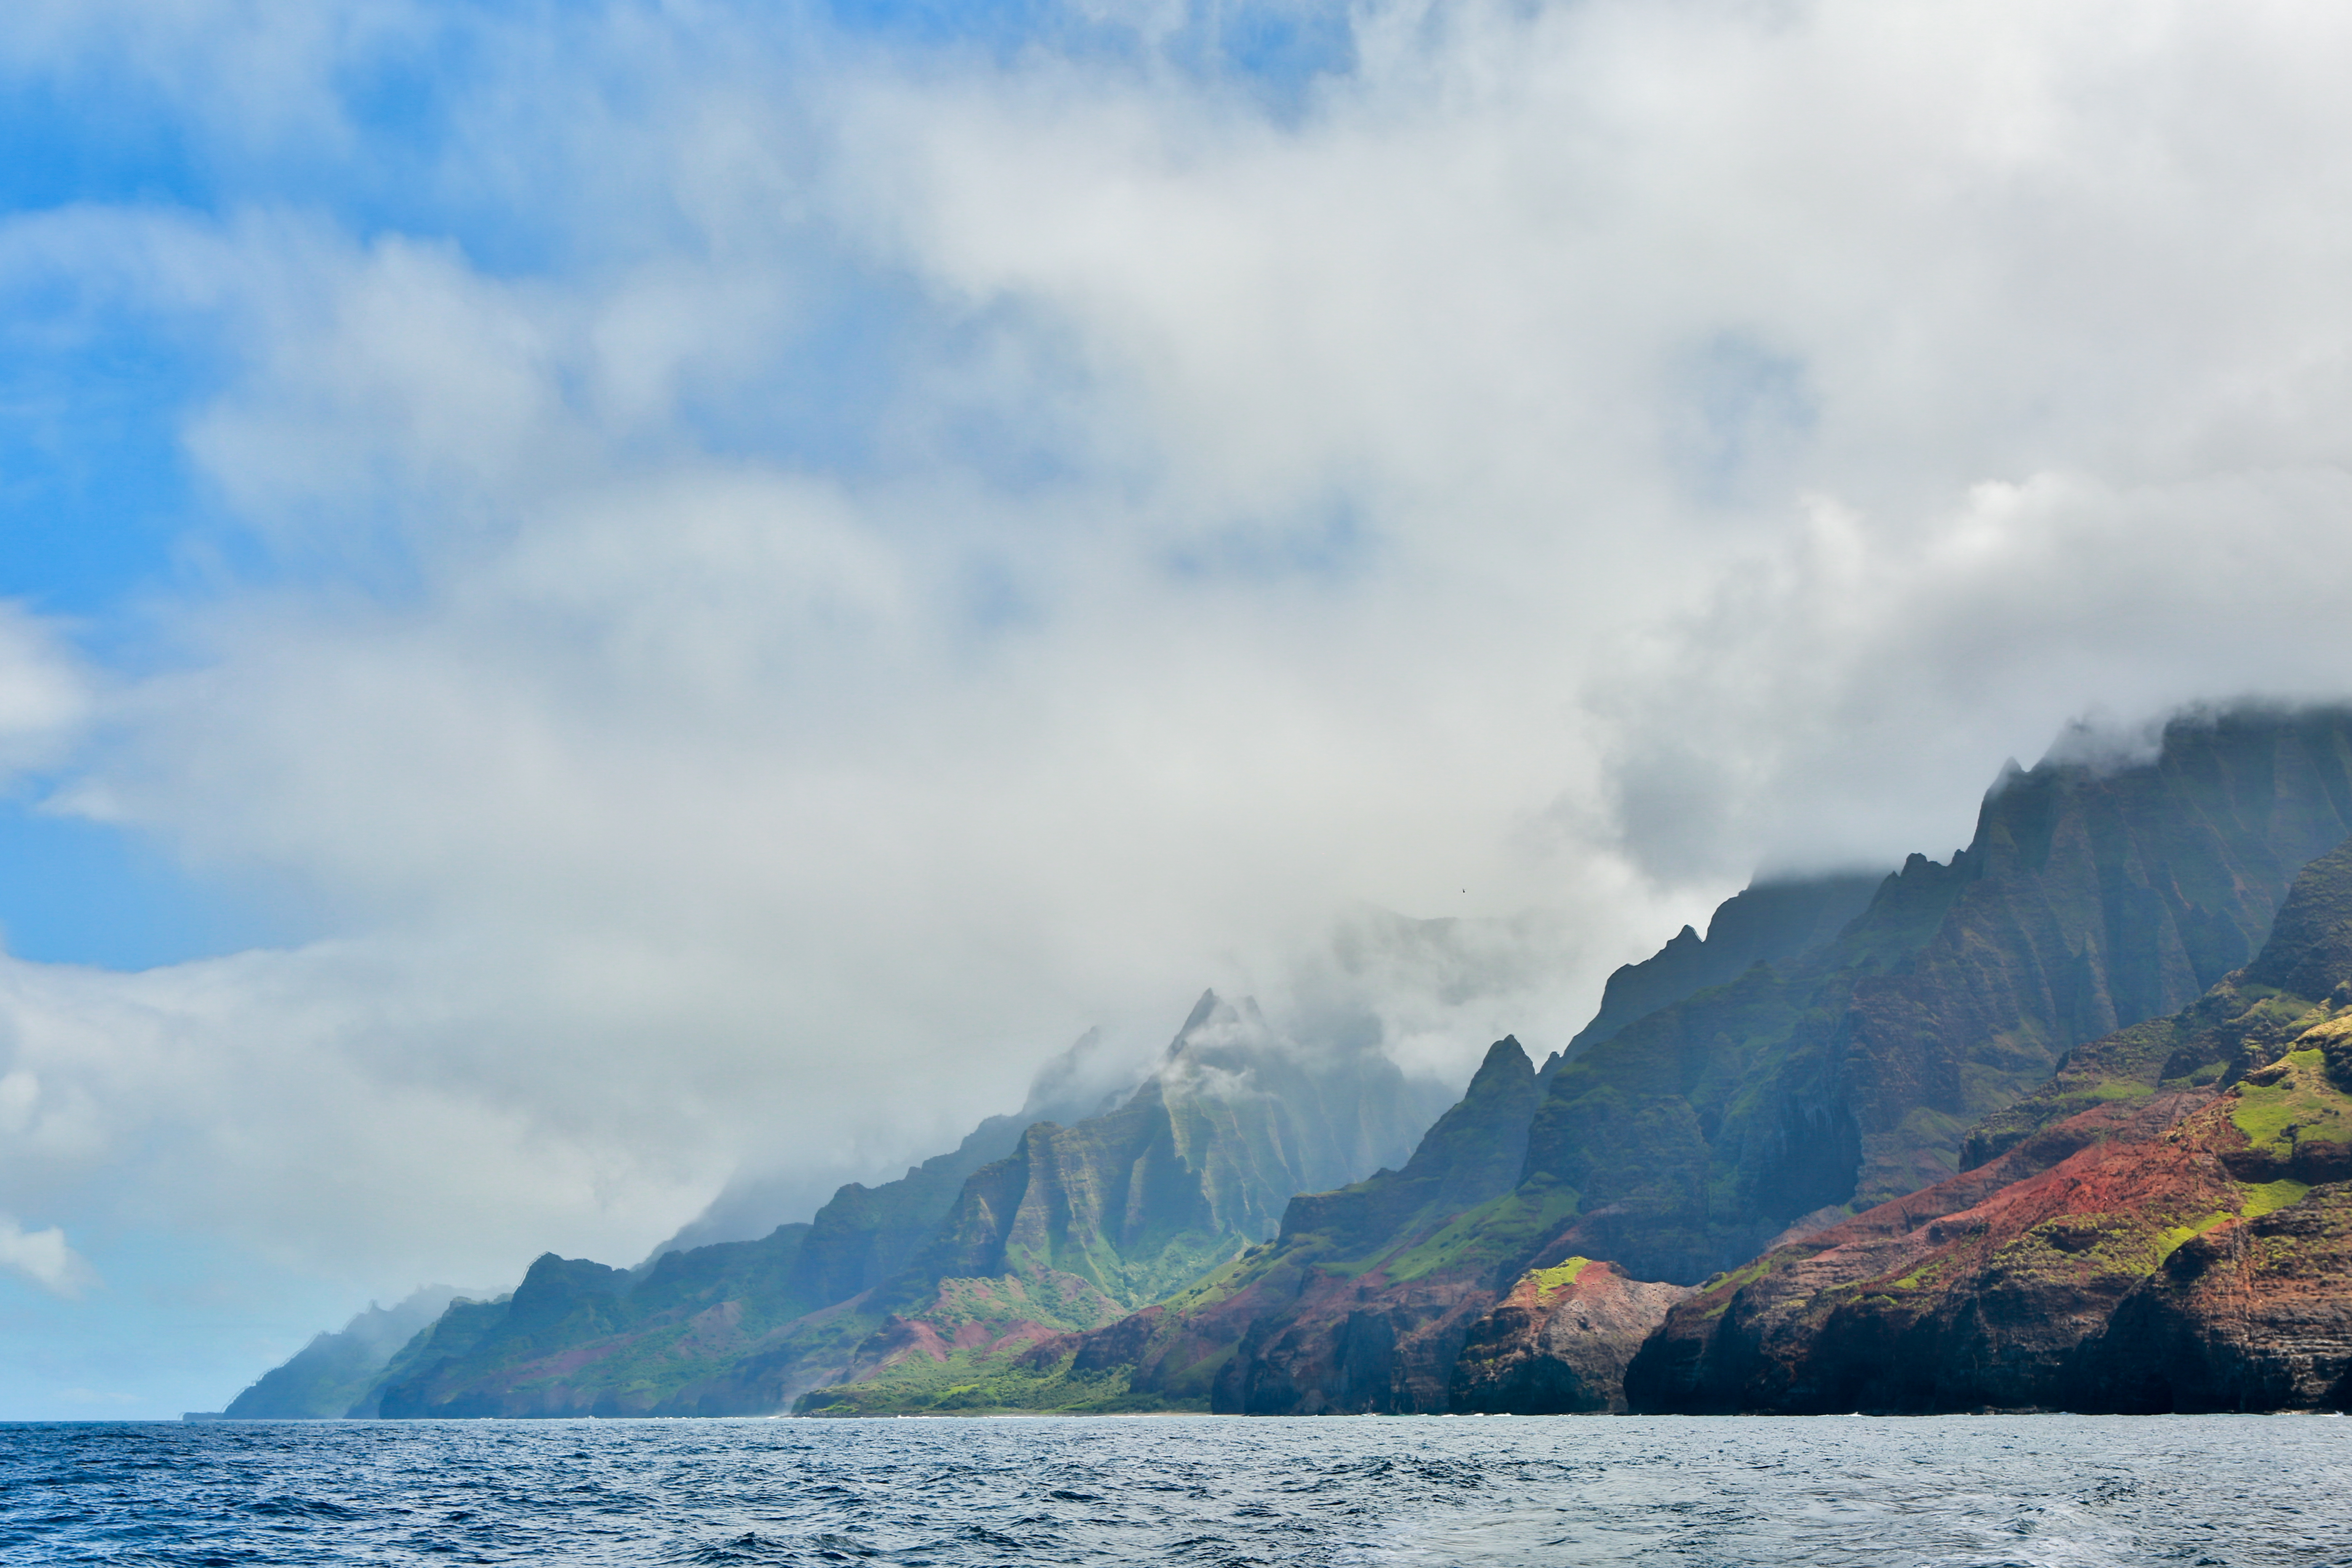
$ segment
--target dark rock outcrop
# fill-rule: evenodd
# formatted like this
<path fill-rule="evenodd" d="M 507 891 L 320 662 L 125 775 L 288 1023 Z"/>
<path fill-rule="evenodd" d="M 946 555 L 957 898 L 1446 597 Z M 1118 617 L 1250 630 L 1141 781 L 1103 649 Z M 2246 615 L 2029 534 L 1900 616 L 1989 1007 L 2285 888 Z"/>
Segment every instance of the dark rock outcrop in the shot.
<path fill-rule="evenodd" d="M 2084 1145 L 2053 1167 L 1983 1192 L 1987 1180 L 2024 1171 L 2053 1148 L 2021 1145 L 1985 1175 L 1971 1173 L 1773 1252 L 1705 1288 L 1672 1313 L 1628 1369 L 1626 1393 L 1635 1411 L 1694 1414 L 1922 1413 L 2060 1405 L 2066 1361 L 2164 1255 L 2206 1216 L 2228 1214 L 2240 1198 L 2210 1151 L 2175 1159 L 2149 1136 L 2205 1096 L 2195 1091 L 2129 1110 L 2094 1109 L 2050 1131 L 2050 1143 Z"/>
<path fill-rule="evenodd" d="M 1623 1383 L 1626 1369 L 1648 1337 L 1662 1325 L 1672 1307 L 1692 1292 L 1687 1287 L 1631 1280 L 1610 1264 L 1577 1258 L 1549 1269 L 1530 1270 L 1496 1307 L 1469 1327 L 1454 1369 L 1450 1403 L 1454 1412 L 1532 1415 L 1622 1413 L 1628 1409 Z"/>
<path fill-rule="evenodd" d="M 2198 1413 L 2352 1408 L 2352 1190 L 2340 1184 L 2321 1188 L 2285 1208 L 2190 1239 L 2174 1251 L 2157 1272 L 2134 1288 L 2076 1361 L 2063 1397 L 2072 1409 L 2120 1413 Z"/>
<path fill-rule="evenodd" d="M 1445 1409 L 1454 1361 L 1468 1325 L 1490 1307 L 1496 1291 L 1479 1271 L 1443 1267 L 1452 1257 L 1443 1247 L 1416 1255 L 1409 1242 L 1437 1239 L 1454 1216 L 1512 1194 L 1539 1086 L 1531 1062 L 1515 1037 L 1492 1046 L 1462 1100 L 1436 1121 L 1402 1171 L 1383 1171 L 1350 1187 L 1293 1198 L 1276 1245 L 1253 1261 L 1247 1283 L 1211 1309 L 1235 1345 L 1213 1390 L 1213 1409 L 1247 1414 L 1318 1414 Z"/>

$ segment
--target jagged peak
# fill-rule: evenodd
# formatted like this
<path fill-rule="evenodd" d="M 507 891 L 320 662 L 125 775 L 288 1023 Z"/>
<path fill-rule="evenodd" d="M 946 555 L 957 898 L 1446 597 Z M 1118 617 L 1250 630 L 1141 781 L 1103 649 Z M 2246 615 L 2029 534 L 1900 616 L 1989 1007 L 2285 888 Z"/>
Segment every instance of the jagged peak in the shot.
<path fill-rule="evenodd" d="M 1704 937 L 1688 922 L 1651 957 L 1618 967 L 1608 978 L 1595 1016 L 1543 1070 L 1548 1073 L 1643 1016 L 1683 1001 L 1700 990 L 1728 982 L 1759 962 L 1780 963 L 1826 942 L 1867 907 L 1885 879 L 1883 869 L 1760 870 L 1749 886 L 1716 906 Z"/>
<path fill-rule="evenodd" d="M 1242 1044 L 1259 1045 L 1275 1043 L 1275 1035 L 1255 997 L 1244 997 L 1236 1001 L 1227 1000 L 1212 989 L 1205 990 L 1170 1044 L 1165 1056 L 1171 1059 L 1189 1048 Z"/>
<path fill-rule="evenodd" d="M 1179 1031 L 1175 1042 L 1171 1042 L 1171 1051 L 1189 1035 L 1208 1022 L 1223 1004 L 1213 988 L 1208 988 L 1203 991 Z"/>
<path fill-rule="evenodd" d="M 1524 1078 L 1533 1073 L 1534 1065 L 1528 1054 L 1515 1036 L 1506 1036 L 1490 1046 L 1465 1094 L 1475 1092 L 1481 1081 L 1494 1076 L 1507 1076 L 1513 1079 Z"/>

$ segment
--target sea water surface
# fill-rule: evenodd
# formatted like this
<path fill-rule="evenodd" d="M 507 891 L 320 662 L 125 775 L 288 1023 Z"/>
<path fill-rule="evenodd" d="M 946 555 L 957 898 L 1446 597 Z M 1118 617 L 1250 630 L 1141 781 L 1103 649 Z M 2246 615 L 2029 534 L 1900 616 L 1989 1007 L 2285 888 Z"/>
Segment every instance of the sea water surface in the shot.
<path fill-rule="evenodd" d="M 2051 1415 L 1928 1418 L 1125 1418 L 0 1425 L 0 1563 L 421 1564 L 425 1563 L 970 1565 L 974 1564 L 2352 1564 L 2352 1421 L 2317 1417 L 2094 1418 Z"/>

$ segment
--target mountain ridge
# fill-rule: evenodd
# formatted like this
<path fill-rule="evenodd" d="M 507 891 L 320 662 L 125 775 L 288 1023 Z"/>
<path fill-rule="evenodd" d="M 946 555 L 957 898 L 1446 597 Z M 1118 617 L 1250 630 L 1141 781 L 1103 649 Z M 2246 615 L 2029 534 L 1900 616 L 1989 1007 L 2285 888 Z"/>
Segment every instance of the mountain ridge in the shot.
<path fill-rule="evenodd" d="M 2238 710 L 2175 720 L 2153 759 L 2106 767 L 2059 760 L 2005 773 L 1985 797 L 1971 842 L 1947 865 L 1916 855 L 1879 883 L 1864 910 L 1809 952 L 1760 964 L 1623 1025 L 1545 1072 L 1517 1184 L 1433 1226 L 1426 1214 L 1383 1230 L 1384 1197 L 1380 1176 L 1349 1193 L 1297 1198 L 1276 1247 L 1253 1254 L 1214 1298 L 1186 1310 L 1201 1325 L 1160 1324 L 1151 1344 L 1233 1343 L 1213 1388 L 1212 1407 L 1247 1414 L 1446 1409 L 1454 1359 L 1475 1325 L 1528 1271 L 1575 1255 L 1610 1261 L 1634 1279 L 1692 1283 L 1797 1236 L 1949 1176 L 1965 1157 L 1969 1129 L 2040 1089 L 2068 1048 L 2139 1018 L 2174 1011 L 2255 952 L 2295 871 L 2352 831 L 2352 713 Z"/>
<path fill-rule="evenodd" d="M 1769 1316 L 1779 1270 L 1843 1268 L 1945 1217 L 1996 1200 L 2023 1216 L 2072 1181 L 2125 1183 L 2130 1159 L 2147 1167 L 2137 1203 L 2232 1202 L 2203 1273 L 2165 1288 L 2115 1275 L 2137 1306 L 2111 1321 L 2116 1367 L 2149 1343 L 2203 1346 L 2212 1387 L 2235 1375 L 2208 1310 L 2225 1273 L 2241 1300 L 2286 1298 L 2255 1280 L 2272 1243 L 2317 1258 L 2336 1244 L 2325 1201 L 2284 1220 L 2223 1184 L 2158 1196 L 2168 1174 L 2131 1150 L 2193 1135 L 2225 1175 L 2243 1154 L 2210 1108 L 2219 1094 L 2325 1105 L 2338 1057 L 2352 1064 L 2352 1027 L 2296 1047 L 2270 1081 L 2282 1028 L 2315 1029 L 2333 1001 L 2294 988 L 2352 977 L 2352 887 L 2311 871 L 2352 834 L 2352 710 L 2239 708 L 2176 718 L 2151 755 L 2009 765 L 1984 797 L 1970 841 L 1947 863 L 1915 855 L 1888 875 L 1762 879 L 1609 981 L 1591 1023 L 1538 1068 L 1515 1037 L 1496 1041 L 1457 1102 L 1416 1122 L 1395 1082 L 1362 1078 L 1360 1058 L 1275 1048 L 1256 1010 L 1205 994 L 1140 1088 L 1077 1121 L 987 1122 L 960 1147 L 876 1188 L 849 1184 L 814 1219 L 750 1240 L 664 1252 L 634 1272 L 544 1256 L 503 1302 L 456 1302 L 394 1356 L 374 1394 L 386 1415 L 1206 1409 L 1266 1414 L 1622 1405 L 1636 1384 L 1654 1402 L 1662 1350 L 1724 1300 Z M 2206 1258 L 2194 1235 L 2164 1256 Z"/>
<path fill-rule="evenodd" d="M 1069 1125 L 1034 1121 L 1004 1142 L 1002 1118 L 894 1184 L 846 1184 L 812 1221 L 783 1225 L 761 1238 L 667 1250 L 634 1271 L 544 1254 L 501 1302 L 456 1302 L 396 1355 L 373 1395 L 385 1416 L 752 1414 L 784 1409 L 805 1390 L 903 1364 L 902 1381 L 962 1347 L 1006 1353 L 1055 1334 L 1108 1324 L 1213 1268 L 1271 1232 L 1286 1199 L 1300 1187 L 1332 1184 L 1404 1151 L 1444 1099 L 1372 1050 L 1316 1049 L 1280 1038 L 1254 1006 L 1205 994 L 1149 1077 L 1116 1106 Z"/>

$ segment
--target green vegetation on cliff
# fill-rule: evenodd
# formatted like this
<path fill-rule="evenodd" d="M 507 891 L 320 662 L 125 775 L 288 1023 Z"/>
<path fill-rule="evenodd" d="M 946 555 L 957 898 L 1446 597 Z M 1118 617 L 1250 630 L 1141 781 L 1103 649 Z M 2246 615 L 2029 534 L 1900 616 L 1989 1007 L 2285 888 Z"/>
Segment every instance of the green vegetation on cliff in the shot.
<path fill-rule="evenodd" d="M 2322 1061 L 2331 1046 L 2342 1058 L 2352 1023 L 2330 1020 L 2331 1009 L 2352 998 L 2329 975 L 2352 973 L 2352 952 L 2337 951 L 2338 931 L 2352 929 L 2352 844 L 2347 842 L 2309 863 L 2284 900 L 2263 949 L 2244 969 L 2225 975 L 2193 1004 L 2169 1017 L 2147 1021 L 2074 1048 L 2041 1089 L 1980 1121 L 1965 1140 L 1965 1165 L 1983 1165 L 2034 1132 L 2095 1105 L 2142 1100 L 2164 1091 L 2233 1082 L 2278 1058 L 2289 1041 L 2308 1037 Z"/>

